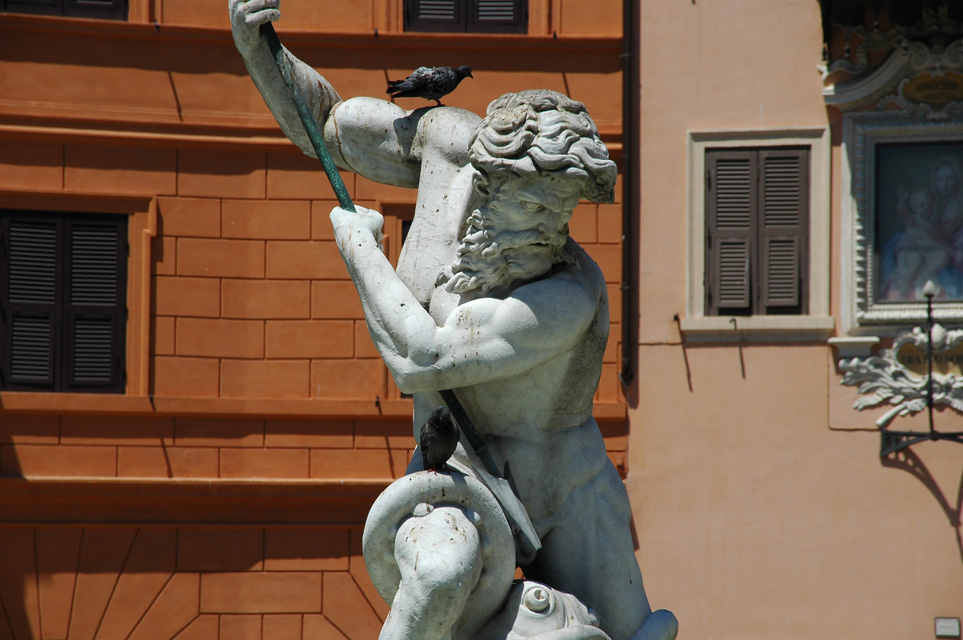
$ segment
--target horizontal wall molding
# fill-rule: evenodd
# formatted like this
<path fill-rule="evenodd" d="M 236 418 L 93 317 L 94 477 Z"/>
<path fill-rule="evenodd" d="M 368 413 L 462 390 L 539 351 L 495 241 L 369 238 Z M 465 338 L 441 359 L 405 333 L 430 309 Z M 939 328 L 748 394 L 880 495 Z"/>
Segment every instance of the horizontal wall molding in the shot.
<path fill-rule="evenodd" d="M 241 146 L 253 151 L 288 151 L 300 154 L 300 150 L 283 135 L 273 136 L 258 135 L 246 136 L 237 132 L 219 133 L 215 132 L 195 134 L 172 131 L 163 132 L 151 131 L 139 131 L 134 129 L 120 130 L 97 128 L 29 125 L 0 124 L 0 139 L 46 142 L 94 144 L 121 144 L 141 146 L 158 146 L 184 148 L 197 147 L 232 147 Z"/>
<path fill-rule="evenodd" d="M 402 44 L 406 49 L 467 50 L 495 50 L 503 52 L 542 50 L 561 52 L 566 54 L 593 52 L 616 54 L 616 64 L 621 64 L 622 38 L 618 36 L 605 36 L 451 33 L 381 33 L 373 31 L 328 33 L 293 29 L 283 23 L 276 29 L 285 46 L 295 45 L 299 48 L 313 49 L 326 48 L 330 49 L 363 48 L 367 52 L 396 52 Z M 228 15 L 225 7 L 223 28 L 201 27 L 154 23 L 73 19 L 67 20 L 52 17 L 10 13 L 4 14 L 0 34 L 9 31 L 20 31 L 95 38 L 142 39 L 152 37 L 172 40 L 233 46 Z"/>
<path fill-rule="evenodd" d="M 106 395 L 102 394 L 63 394 L 20 392 L 0 392 L 0 411 L 58 414 L 79 414 L 188 417 L 192 416 L 227 417 L 235 416 L 329 418 L 409 418 L 412 414 L 412 401 L 407 399 L 400 400 L 380 399 L 307 399 L 234 398 L 190 398 Z M 627 415 L 627 405 L 617 402 L 595 402 L 592 414 L 598 422 L 623 421 Z"/>
<path fill-rule="evenodd" d="M 187 133 L 175 131 L 147 131 L 130 128 L 124 129 L 89 128 L 80 123 L 75 127 L 8 124 L 0 124 L 0 140 L 12 140 L 75 144 L 118 144 L 134 146 L 180 148 L 242 148 L 247 151 L 258 152 L 287 152 L 301 154 L 300 150 L 278 130 L 278 136 L 262 135 L 245 135 L 235 129 L 227 132 Z M 605 126 L 609 123 L 597 123 L 600 129 L 600 136 L 605 143 L 610 153 L 617 160 L 622 151 L 621 132 L 617 126 Z M 0 99 L 0 112 L 4 108 Z"/>
<path fill-rule="evenodd" d="M 42 522 L 131 524 L 135 523 L 168 524 L 356 524 L 364 521 L 371 504 L 393 479 L 283 480 L 262 479 L 242 480 L 170 480 L 59 478 L 30 479 L 1 478 L 0 486 L 0 522 L 5 524 Z"/>

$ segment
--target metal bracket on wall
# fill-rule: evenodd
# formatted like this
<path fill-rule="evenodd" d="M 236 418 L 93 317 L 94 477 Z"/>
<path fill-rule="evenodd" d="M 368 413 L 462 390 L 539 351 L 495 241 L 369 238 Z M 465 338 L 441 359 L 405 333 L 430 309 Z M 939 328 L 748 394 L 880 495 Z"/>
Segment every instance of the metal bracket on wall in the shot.
<path fill-rule="evenodd" d="M 923 290 L 927 300 L 927 319 L 925 328 L 917 327 L 896 336 L 892 347 L 875 356 L 839 360 L 839 367 L 844 373 L 842 385 L 858 386 L 860 394 L 871 394 L 858 398 L 854 405 L 856 411 L 891 403 L 893 408 L 876 421 L 881 433 L 880 457 L 886 457 L 920 442 L 946 440 L 963 444 L 963 432 L 938 432 L 934 427 L 933 410 L 935 405 L 946 405 L 959 413 L 963 413 L 963 330 L 948 330 L 933 321 L 932 305 L 936 287 L 929 282 Z M 929 431 L 897 431 L 886 428 L 896 417 L 915 414 L 926 409 L 928 414 Z M 934 361 L 941 366 L 943 372 L 934 374 Z"/>

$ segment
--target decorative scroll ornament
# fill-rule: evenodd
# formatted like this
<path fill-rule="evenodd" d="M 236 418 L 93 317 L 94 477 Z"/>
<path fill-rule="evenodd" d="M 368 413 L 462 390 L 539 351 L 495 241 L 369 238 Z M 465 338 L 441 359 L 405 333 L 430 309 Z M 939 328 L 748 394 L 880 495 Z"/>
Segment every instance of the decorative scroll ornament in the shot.
<path fill-rule="evenodd" d="M 899 82 L 895 94 L 884 96 L 876 105 L 877 109 L 898 108 L 909 114 L 923 116 L 928 119 L 939 120 L 963 113 L 963 70 L 963 40 L 956 40 L 947 45 L 939 40 L 928 45 L 920 42 L 904 43 L 902 55 L 906 60 L 905 70 L 912 73 L 912 77 L 905 77 Z"/>
<path fill-rule="evenodd" d="M 883 430 L 897 417 L 915 414 L 927 408 L 927 375 L 914 370 L 914 365 L 925 364 L 917 354 L 925 354 L 928 340 L 927 331 L 917 326 L 910 332 L 903 332 L 896 337 L 892 348 L 881 351 L 880 355 L 867 358 L 841 359 L 838 364 L 844 375 L 841 384 L 858 387 L 859 394 L 869 394 L 857 399 L 853 408 L 861 410 L 891 403 L 894 407 L 875 422 Z M 960 371 L 963 361 L 963 330 L 948 330 L 935 323 L 932 329 L 932 347 L 935 361 L 944 369 L 944 373 L 933 372 L 932 399 L 934 405 L 946 405 L 963 414 L 963 376 Z"/>
<path fill-rule="evenodd" d="M 870 68 L 870 53 L 888 52 L 898 49 L 904 42 L 904 37 L 898 29 L 893 28 L 886 31 L 872 30 L 860 26 L 850 30 L 851 34 L 847 39 L 845 54 L 825 67 L 823 75 L 825 81 L 838 72 L 842 72 L 850 76 L 860 76 Z M 851 35 L 856 37 L 858 44 L 852 49 L 855 53 L 855 61 L 852 60 L 850 44 Z"/>
<path fill-rule="evenodd" d="M 930 37 L 924 41 L 908 39 L 903 31 L 894 28 L 884 32 L 867 32 L 856 50 L 856 62 L 851 62 L 848 57 L 836 61 L 825 70 L 824 81 L 831 83 L 823 92 L 827 103 L 845 112 L 862 110 L 868 108 L 880 111 L 900 111 L 903 115 L 922 116 L 931 120 L 945 120 L 963 112 L 963 41 L 958 36 L 951 40 L 941 34 Z M 886 61 L 871 69 L 868 62 L 870 53 L 891 51 Z M 840 76 L 849 76 L 848 80 L 831 81 Z"/>

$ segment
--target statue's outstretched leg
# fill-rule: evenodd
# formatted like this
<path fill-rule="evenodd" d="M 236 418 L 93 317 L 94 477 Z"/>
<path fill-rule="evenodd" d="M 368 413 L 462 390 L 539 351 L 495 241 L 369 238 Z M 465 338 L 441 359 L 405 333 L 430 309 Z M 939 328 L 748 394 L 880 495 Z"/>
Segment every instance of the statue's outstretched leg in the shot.
<path fill-rule="evenodd" d="M 391 610 L 379 636 L 380 640 L 442 640 L 450 637 L 449 631 L 461 615 L 469 595 L 475 586 L 482 569 L 481 544 L 477 529 L 461 509 L 454 507 L 437 507 L 421 517 L 411 517 L 401 525 L 395 539 L 395 556 L 401 575 L 401 581 L 391 606 Z"/>

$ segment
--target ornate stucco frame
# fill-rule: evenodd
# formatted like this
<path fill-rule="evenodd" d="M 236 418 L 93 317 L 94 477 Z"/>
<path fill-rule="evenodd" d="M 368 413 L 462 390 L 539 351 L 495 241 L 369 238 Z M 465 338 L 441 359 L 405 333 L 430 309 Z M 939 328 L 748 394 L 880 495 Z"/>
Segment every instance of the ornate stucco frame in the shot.
<path fill-rule="evenodd" d="M 841 317 L 843 330 L 850 335 L 891 334 L 912 324 L 919 324 L 926 319 L 926 305 L 924 301 L 908 303 L 875 302 L 876 204 L 875 200 L 876 150 L 878 145 L 889 143 L 922 143 L 963 144 L 963 121 L 932 120 L 924 117 L 907 117 L 906 112 L 894 111 L 845 113 L 843 118 L 842 191 L 841 264 Z M 934 304 L 934 319 L 945 323 L 958 324 L 963 321 L 963 302 L 940 302 Z"/>

